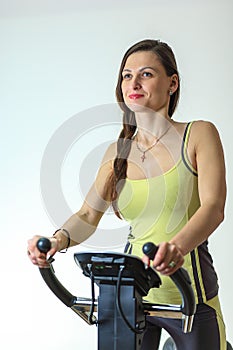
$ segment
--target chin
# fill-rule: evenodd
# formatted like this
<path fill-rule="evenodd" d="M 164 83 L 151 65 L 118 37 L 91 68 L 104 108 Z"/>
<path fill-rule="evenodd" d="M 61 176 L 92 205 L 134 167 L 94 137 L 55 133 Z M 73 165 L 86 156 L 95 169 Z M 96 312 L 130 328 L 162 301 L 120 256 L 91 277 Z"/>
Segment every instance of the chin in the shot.
<path fill-rule="evenodd" d="M 127 107 L 132 111 L 136 113 L 148 113 L 155 112 L 155 111 L 148 107 L 144 105 L 138 103 L 132 102 L 134 103 L 126 103 Z"/>

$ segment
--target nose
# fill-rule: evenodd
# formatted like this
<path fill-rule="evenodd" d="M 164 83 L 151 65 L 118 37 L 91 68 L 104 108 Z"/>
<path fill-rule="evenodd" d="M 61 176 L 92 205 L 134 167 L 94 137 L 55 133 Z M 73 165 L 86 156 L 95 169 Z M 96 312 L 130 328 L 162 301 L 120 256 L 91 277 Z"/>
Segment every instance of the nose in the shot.
<path fill-rule="evenodd" d="M 137 90 L 141 88 L 140 78 L 138 76 L 134 76 L 131 81 L 132 87 L 134 90 Z"/>

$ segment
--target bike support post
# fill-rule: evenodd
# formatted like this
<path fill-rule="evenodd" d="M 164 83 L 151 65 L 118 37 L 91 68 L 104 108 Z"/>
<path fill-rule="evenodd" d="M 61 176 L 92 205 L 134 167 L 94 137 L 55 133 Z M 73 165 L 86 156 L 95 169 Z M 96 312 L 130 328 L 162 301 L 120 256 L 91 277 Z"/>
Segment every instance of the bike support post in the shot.
<path fill-rule="evenodd" d="M 139 350 L 141 346 L 143 332 L 136 333 L 126 326 L 125 322 L 122 318 L 116 305 L 117 291 L 115 284 L 110 284 L 100 283 L 99 286 L 98 311 L 98 350 Z M 145 327 L 145 317 L 142 302 L 142 298 L 136 289 L 134 285 L 122 285 L 120 294 L 122 307 L 125 316 L 129 322 L 134 328 L 137 323 L 141 327 Z"/>

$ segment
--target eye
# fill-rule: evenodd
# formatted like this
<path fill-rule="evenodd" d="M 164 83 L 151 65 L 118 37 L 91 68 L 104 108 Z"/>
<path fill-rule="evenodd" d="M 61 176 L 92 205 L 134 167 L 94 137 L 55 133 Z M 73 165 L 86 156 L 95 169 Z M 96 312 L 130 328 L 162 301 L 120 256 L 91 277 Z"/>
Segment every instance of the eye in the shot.
<path fill-rule="evenodd" d="M 145 71 L 141 74 L 145 77 L 152 77 L 152 73 L 148 71 Z"/>
<path fill-rule="evenodd" d="M 128 73 L 124 73 L 122 76 L 123 80 L 129 80 L 132 76 L 132 74 Z"/>

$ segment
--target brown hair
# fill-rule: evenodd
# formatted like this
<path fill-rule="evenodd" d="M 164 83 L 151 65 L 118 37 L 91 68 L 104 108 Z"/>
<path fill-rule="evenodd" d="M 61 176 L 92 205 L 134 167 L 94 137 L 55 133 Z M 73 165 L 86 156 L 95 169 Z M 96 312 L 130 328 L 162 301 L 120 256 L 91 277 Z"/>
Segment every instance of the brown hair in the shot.
<path fill-rule="evenodd" d="M 131 148 L 132 138 L 134 136 L 137 127 L 134 112 L 129 109 L 124 102 L 121 86 L 122 84 L 122 72 L 125 66 L 126 61 L 131 54 L 141 51 L 150 51 L 156 54 L 162 65 L 164 66 L 167 76 L 171 76 L 175 73 L 178 77 L 178 84 L 179 82 L 179 76 L 176 62 L 174 54 L 171 48 L 165 43 L 158 40 L 154 40 L 146 39 L 148 40 L 143 40 L 135 44 L 127 50 L 122 60 L 119 71 L 118 80 L 116 88 L 116 96 L 118 103 L 123 111 L 123 127 L 120 133 L 117 143 L 117 154 L 114 163 L 114 167 L 110 182 L 112 190 L 111 197 L 112 201 L 112 205 L 117 216 L 120 217 L 117 206 L 117 199 L 121 190 L 124 185 L 126 177 L 128 164 L 127 159 Z M 168 114 L 171 118 L 176 108 L 179 99 L 180 91 L 180 85 L 179 83 L 177 89 L 170 98 L 170 101 L 168 110 Z"/>

